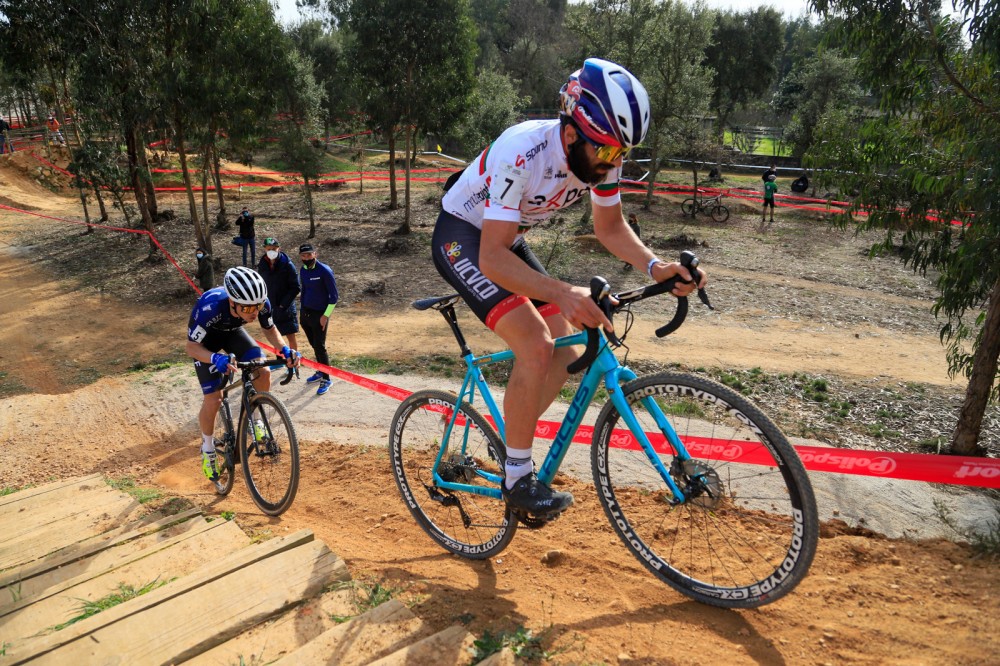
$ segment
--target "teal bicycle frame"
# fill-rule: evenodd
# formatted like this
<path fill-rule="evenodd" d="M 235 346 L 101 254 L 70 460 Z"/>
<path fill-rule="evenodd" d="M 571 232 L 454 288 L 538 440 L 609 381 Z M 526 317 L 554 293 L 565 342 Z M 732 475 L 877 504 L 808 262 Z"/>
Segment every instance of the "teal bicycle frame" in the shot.
<path fill-rule="evenodd" d="M 599 353 L 584 375 L 558 431 L 537 474 L 538 479 L 547 485 L 551 484 L 586 413 L 603 378 L 611 400 L 645 454 L 673 495 L 673 504 L 685 502 L 685 495 L 676 484 L 634 415 L 620 384 L 637 378 L 631 369 L 621 365 L 609 346 L 603 332 L 598 331 L 600 338 Z M 467 369 L 456 403 L 467 402 L 473 404 L 477 389 L 484 402 L 502 440 L 506 442 L 505 429 L 502 413 L 483 376 L 481 367 L 514 359 L 513 351 L 507 350 L 478 357 L 466 349 L 463 356 Z M 434 484 L 440 488 L 477 494 L 497 499 L 501 499 L 500 484 L 504 481 L 501 476 L 477 469 L 476 474 L 494 484 L 495 489 L 444 480 L 438 472 L 445 450 L 443 446 L 438 452 L 434 467 Z M 685 462 L 691 456 L 656 402 L 650 396 L 641 400 L 664 434 L 678 459 Z M 449 441 L 454 427 L 466 428 L 462 441 L 462 456 L 466 454 L 465 448 L 471 423 L 458 424 L 458 410 L 453 410 L 444 432 L 444 441 Z M 556 348 L 587 344 L 587 332 L 582 332 L 555 339 Z"/>

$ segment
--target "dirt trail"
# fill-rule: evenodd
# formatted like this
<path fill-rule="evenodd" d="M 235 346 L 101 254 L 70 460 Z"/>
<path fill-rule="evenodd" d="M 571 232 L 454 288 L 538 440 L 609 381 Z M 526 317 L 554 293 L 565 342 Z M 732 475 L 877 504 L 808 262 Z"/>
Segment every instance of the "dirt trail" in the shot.
<path fill-rule="evenodd" d="M 127 305 L 53 278 L 46 266 L 10 243 L 15 230 L 35 222 L 0 212 L 0 314 L 6 320 L 0 338 L 0 378 L 27 386 L 28 392 L 0 400 L 0 488 L 96 471 L 136 481 L 188 499 L 211 513 L 234 511 L 241 526 L 262 538 L 309 527 L 347 561 L 355 578 L 371 578 L 392 589 L 422 618 L 440 628 L 462 621 L 476 636 L 522 625 L 542 634 L 553 664 L 773 664 L 780 663 L 855 664 L 992 663 L 1000 646 L 1000 577 L 995 563 L 970 557 L 970 549 L 941 539 L 895 541 L 835 522 L 828 525 L 811 574 L 792 596 L 757 611 L 726 611 L 698 605 L 654 581 L 626 551 L 605 521 L 591 485 L 566 478 L 579 504 L 541 532 L 522 530 L 500 558 L 474 563 L 444 554 L 420 531 L 398 498 L 388 466 L 385 427 L 396 403 L 335 381 L 332 393 L 320 399 L 301 381 L 278 390 L 295 417 L 303 448 L 303 474 L 297 502 L 281 519 L 267 519 L 255 510 L 241 484 L 228 499 L 218 500 L 198 473 L 195 416 L 200 397 L 189 366 L 123 374 L 129 366 L 154 361 L 182 346 L 186 308 Z M 629 340 L 634 354 L 667 360 L 791 371 L 803 369 L 839 375 L 943 383 L 944 356 L 934 335 L 902 335 L 870 325 L 826 328 L 811 322 L 774 320 L 765 327 L 699 311 L 694 322 L 669 341 L 654 340 L 649 323 L 640 322 Z M 350 340 L 352 354 L 390 355 L 430 349 L 452 352 L 454 342 L 435 313 L 378 314 L 357 306 L 338 311 L 331 340 Z M 825 506 L 854 525 L 857 517 L 846 506 L 865 507 L 867 497 L 882 503 L 899 489 L 843 487 L 844 506 Z M 42 210 L 75 214 L 72 197 L 40 197 L 30 200 Z M 496 348 L 495 338 L 470 324 L 465 328 L 478 350 Z M 100 368 L 100 378 L 83 376 L 82 388 L 69 391 L 59 378 Z M 391 382 L 412 389 L 430 383 L 425 378 L 390 378 Z M 4 192 L 12 201 L 28 202 L 26 192 Z M 555 549 L 564 556 L 548 565 L 542 557 Z M 721 271 L 729 279 L 754 279 L 753 275 Z"/>

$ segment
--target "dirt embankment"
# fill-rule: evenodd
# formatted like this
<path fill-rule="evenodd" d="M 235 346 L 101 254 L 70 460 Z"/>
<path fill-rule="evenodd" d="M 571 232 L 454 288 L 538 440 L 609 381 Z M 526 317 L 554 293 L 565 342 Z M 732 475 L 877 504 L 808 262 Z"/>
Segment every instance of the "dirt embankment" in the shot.
<path fill-rule="evenodd" d="M 186 362 L 160 371 L 127 370 L 180 357 L 190 297 L 174 295 L 183 287 L 166 266 L 144 264 L 144 244 L 103 238 L 4 211 L 0 213 L 0 313 L 7 323 L 0 336 L 0 487 L 96 471 L 115 477 L 127 476 L 215 512 L 234 511 L 241 526 L 261 538 L 309 527 L 346 560 L 356 578 L 369 577 L 392 589 L 424 619 L 441 627 L 461 621 L 476 635 L 524 626 L 538 634 L 552 664 L 934 663 L 983 664 L 993 662 L 1000 628 L 1000 576 L 994 562 L 948 540 L 891 540 L 864 529 L 864 516 L 892 512 L 891 498 L 911 503 L 925 494 L 922 486 L 868 491 L 844 484 L 841 505 L 824 500 L 829 522 L 811 574 L 791 596 L 758 611 L 726 611 L 697 605 L 654 581 L 624 549 L 606 522 L 589 483 L 566 478 L 579 504 L 543 531 L 522 530 L 501 557 L 474 563 L 444 554 L 418 528 L 397 496 L 385 453 L 386 427 L 396 403 L 339 382 L 321 399 L 301 381 L 277 390 L 291 408 L 302 441 L 304 474 L 293 509 L 279 519 L 261 517 L 241 486 L 228 499 L 218 500 L 198 473 L 196 412 L 201 397 Z M 752 234 L 753 217 L 736 215 L 722 228 L 673 219 L 663 203 L 658 221 L 645 225 L 652 242 L 682 233 L 700 237 L 719 313 L 697 312 L 677 337 L 658 342 L 647 331 L 666 309 L 645 313 L 629 339 L 631 358 L 784 373 L 805 372 L 877 391 L 914 382 L 951 396 L 962 391 L 946 377 L 944 356 L 928 313 L 930 286 L 887 259 L 872 266 L 867 280 L 856 277 L 860 242 L 780 216 L 769 236 Z M 348 193 L 325 194 L 319 238 L 322 256 L 336 267 L 345 299 L 334 318 L 330 348 L 337 354 L 398 359 L 425 351 L 451 356 L 454 342 L 436 314 L 412 312 L 405 303 L 443 290 L 423 251 L 393 250 L 386 244 L 397 216 Z M 290 248 L 306 236 L 295 196 L 252 198 L 260 234 L 275 234 Z M 5 197 L 53 216 L 76 216 L 78 204 L 70 194 L 54 195 L 0 167 Z M 640 281 L 612 260 L 595 255 L 585 268 L 558 268 L 572 278 L 599 270 L 625 285 Z M 187 269 L 190 227 L 180 223 L 159 230 Z M 466 316 L 462 323 L 477 349 L 495 348 L 497 342 Z M 449 379 L 418 377 L 385 378 L 410 389 L 424 385 L 447 386 Z M 417 214 L 417 243 L 425 241 L 433 207 Z M 219 237 L 217 255 L 231 265 L 237 251 Z M 143 290 L 160 293 L 151 300 L 140 297 Z"/>

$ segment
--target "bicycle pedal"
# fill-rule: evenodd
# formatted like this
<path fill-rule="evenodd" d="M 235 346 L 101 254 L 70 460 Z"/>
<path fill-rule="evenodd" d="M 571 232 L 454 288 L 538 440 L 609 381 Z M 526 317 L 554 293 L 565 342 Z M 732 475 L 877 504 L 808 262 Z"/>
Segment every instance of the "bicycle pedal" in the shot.
<path fill-rule="evenodd" d="M 533 514 L 513 509 L 512 513 L 522 525 L 529 529 L 540 529 L 552 521 L 561 516 L 564 511 L 556 511 L 544 514 Z"/>

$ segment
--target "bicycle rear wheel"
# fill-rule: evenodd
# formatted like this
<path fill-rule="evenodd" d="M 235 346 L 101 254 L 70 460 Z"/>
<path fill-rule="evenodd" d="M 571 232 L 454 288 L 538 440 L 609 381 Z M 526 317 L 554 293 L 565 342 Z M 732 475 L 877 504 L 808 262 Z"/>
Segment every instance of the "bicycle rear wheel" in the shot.
<path fill-rule="evenodd" d="M 711 216 L 715 222 L 722 223 L 728 220 L 730 213 L 728 208 L 724 205 L 718 204 L 711 209 Z"/>
<path fill-rule="evenodd" d="M 595 426 L 592 466 L 599 499 L 612 525 L 624 543 L 646 568 L 673 588 L 701 602 L 728 608 L 756 607 L 775 601 L 792 590 L 805 576 L 815 553 L 819 528 L 815 499 L 805 468 L 781 431 L 755 406 L 739 394 L 715 382 L 686 374 L 662 373 L 631 381 L 622 388 L 642 430 L 649 434 L 659 459 L 688 499 L 679 505 L 611 402 L 603 407 Z M 653 416 L 659 411 L 685 445 L 693 459 L 685 462 L 676 459 Z"/>
<path fill-rule="evenodd" d="M 217 494 L 224 496 L 228 495 L 232 489 L 235 477 L 235 469 L 236 435 L 233 429 L 230 409 L 228 403 L 223 403 L 216 417 L 213 435 L 216 445 L 217 464 L 219 465 L 219 479 L 214 483 Z"/>
<path fill-rule="evenodd" d="M 470 559 L 486 559 L 502 551 L 514 536 L 517 522 L 503 500 L 469 492 L 446 490 L 437 485 L 432 472 L 439 451 L 444 450 L 438 473 L 446 481 L 496 489 L 502 481 L 505 457 L 504 447 L 492 426 L 468 403 L 462 403 L 448 440 L 443 441 L 446 428 L 454 413 L 457 397 L 445 391 L 425 390 L 416 392 L 401 403 L 392 420 L 389 443 L 394 477 L 404 501 L 420 526 L 431 538 L 448 551 Z"/>
<path fill-rule="evenodd" d="M 262 392 L 251 397 L 249 411 L 240 427 L 242 438 L 241 461 L 246 484 L 255 503 L 267 515 L 278 516 L 289 508 L 296 495 L 299 479 L 299 454 L 296 435 L 290 416 L 282 403 L 270 393 Z"/>
<path fill-rule="evenodd" d="M 695 199 L 690 198 L 683 201 L 681 205 L 682 212 L 684 215 L 694 217 L 697 208 Z"/>

